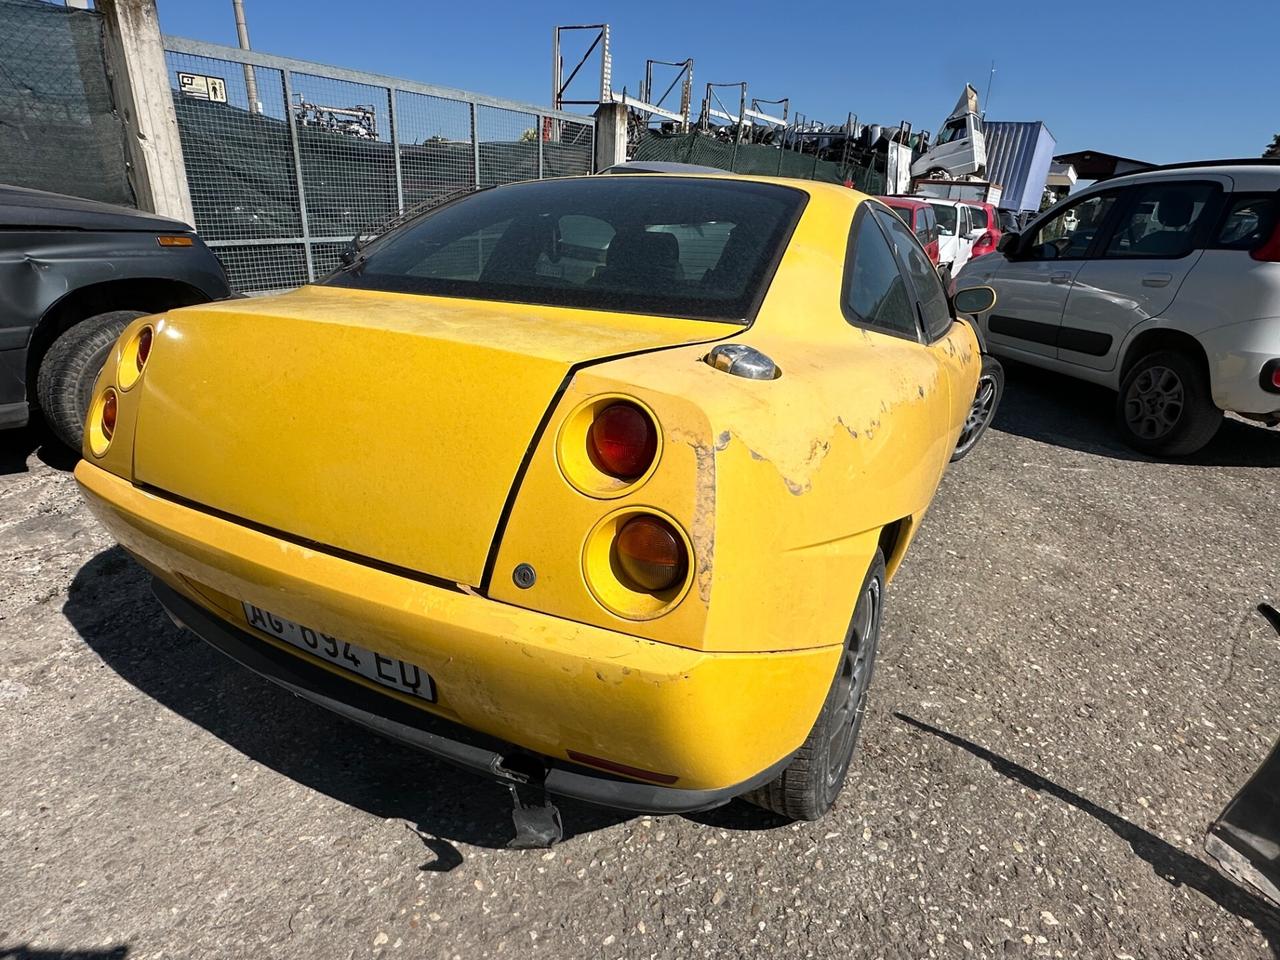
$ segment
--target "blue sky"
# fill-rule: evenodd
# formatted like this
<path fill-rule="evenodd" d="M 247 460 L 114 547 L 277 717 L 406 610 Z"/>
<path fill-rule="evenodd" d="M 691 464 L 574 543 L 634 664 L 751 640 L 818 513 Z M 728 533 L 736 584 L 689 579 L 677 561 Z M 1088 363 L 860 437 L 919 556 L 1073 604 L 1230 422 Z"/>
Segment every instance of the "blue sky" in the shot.
<path fill-rule="evenodd" d="M 703 3 L 660 0 L 629 4 L 413 2 L 409 0 L 307 0 L 244 0 L 253 46 L 262 51 L 471 90 L 542 105 L 550 101 L 552 26 L 607 21 L 612 25 L 615 89 L 637 90 L 646 59 L 695 59 L 695 102 L 705 81 L 748 81 L 754 97 L 791 97 L 792 109 L 829 122 L 841 122 L 851 109 L 865 121 L 893 124 L 902 119 L 935 131 L 968 80 L 984 93 L 991 61 L 997 61 L 987 117 L 998 120 L 1044 120 L 1058 141 L 1058 152 L 1090 148 L 1157 162 L 1259 154 L 1280 127 L 1280 81 L 1276 73 L 1275 42 L 1280 33 L 1280 0 L 1049 2 L 997 0 L 952 6 L 959 12 L 947 19 L 944 4 L 861 2 Z M 164 32 L 228 45 L 236 42 L 230 0 L 157 0 Z"/>

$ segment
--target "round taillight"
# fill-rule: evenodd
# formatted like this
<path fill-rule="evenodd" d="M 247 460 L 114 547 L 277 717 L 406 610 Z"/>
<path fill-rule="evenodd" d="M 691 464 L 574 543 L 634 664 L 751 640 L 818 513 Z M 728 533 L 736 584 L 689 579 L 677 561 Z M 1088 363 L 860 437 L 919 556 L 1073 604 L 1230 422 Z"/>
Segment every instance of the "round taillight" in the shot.
<path fill-rule="evenodd" d="M 588 445 L 592 460 L 603 472 L 620 479 L 629 480 L 641 477 L 653 462 L 657 449 L 657 432 L 648 415 L 638 407 L 630 403 L 618 402 L 605 407 L 594 419 L 588 435 Z"/>
<path fill-rule="evenodd" d="M 104 397 L 100 415 L 101 429 L 103 435 L 108 441 L 112 438 L 116 424 L 118 400 L 114 390 L 108 390 Z"/>
<path fill-rule="evenodd" d="M 615 542 L 616 556 L 624 575 L 641 589 L 658 593 L 677 585 L 684 579 L 687 567 L 687 556 L 683 541 L 669 523 L 659 517 L 647 515 L 632 517 L 620 528 Z"/>
<path fill-rule="evenodd" d="M 148 326 L 143 328 L 138 335 L 136 350 L 136 367 L 140 374 L 147 361 L 152 344 L 153 334 L 152 328 Z"/>

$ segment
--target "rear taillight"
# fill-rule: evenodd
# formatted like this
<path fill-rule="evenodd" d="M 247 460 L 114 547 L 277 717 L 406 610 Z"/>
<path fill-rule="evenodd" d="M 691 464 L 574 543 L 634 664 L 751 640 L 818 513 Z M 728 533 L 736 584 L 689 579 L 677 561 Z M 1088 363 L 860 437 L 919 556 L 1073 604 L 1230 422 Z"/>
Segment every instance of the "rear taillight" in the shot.
<path fill-rule="evenodd" d="M 1262 389 L 1272 393 L 1280 393 L 1280 359 L 1273 359 L 1264 364 L 1260 375 L 1259 382 Z"/>
<path fill-rule="evenodd" d="M 1251 257 L 1257 261 L 1268 262 L 1280 262 L 1280 215 L 1277 215 L 1271 235 L 1263 244 L 1250 252 Z"/>
<path fill-rule="evenodd" d="M 637 406 L 622 401 L 606 406 L 595 418 L 589 430 L 588 441 L 590 458 L 602 472 L 619 479 L 632 480 L 643 475 L 653 462 L 657 451 L 657 431 L 649 416 Z"/>
<path fill-rule="evenodd" d="M 100 415 L 101 431 L 106 440 L 110 441 L 114 433 L 117 419 L 118 398 L 114 390 L 108 389 L 104 397 Z"/>
<path fill-rule="evenodd" d="M 136 367 L 139 373 L 141 372 L 146 363 L 151 348 L 153 336 L 153 331 L 151 327 L 147 326 L 139 333 L 135 361 Z"/>
<path fill-rule="evenodd" d="M 687 569 L 687 557 L 683 541 L 670 524 L 661 518 L 653 515 L 639 515 L 628 520 L 619 530 L 615 544 L 616 553 L 622 572 L 637 588 L 655 593 L 666 590 L 682 582 Z"/>

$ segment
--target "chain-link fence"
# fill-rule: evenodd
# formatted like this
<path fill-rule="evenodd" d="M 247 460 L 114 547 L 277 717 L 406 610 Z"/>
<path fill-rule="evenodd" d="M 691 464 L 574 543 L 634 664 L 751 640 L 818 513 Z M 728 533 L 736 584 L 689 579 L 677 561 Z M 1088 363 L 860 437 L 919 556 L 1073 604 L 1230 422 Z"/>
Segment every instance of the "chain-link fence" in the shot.
<path fill-rule="evenodd" d="M 68 8 L 39 0 L 0 0 L 0 182 L 131 206 L 136 203 L 127 178 L 125 127 L 113 107 L 104 56 L 102 16 L 95 12 Z"/>
<path fill-rule="evenodd" d="M 807 179 L 846 184 L 869 194 L 883 194 L 885 187 L 885 172 L 874 159 L 869 167 L 852 161 L 823 159 L 818 152 L 802 152 L 773 145 L 736 143 L 695 131 L 684 134 L 666 134 L 655 131 L 647 131 L 635 148 L 633 160 L 677 162 L 709 166 L 737 173 Z"/>
<path fill-rule="evenodd" d="M 225 265 L 235 289 L 247 292 L 293 287 L 333 270 L 349 240 L 409 210 L 462 189 L 530 179 L 591 173 L 594 153 L 594 122 L 588 118 L 459 91 L 166 36 L 166 53 L 197 229 Z"/>

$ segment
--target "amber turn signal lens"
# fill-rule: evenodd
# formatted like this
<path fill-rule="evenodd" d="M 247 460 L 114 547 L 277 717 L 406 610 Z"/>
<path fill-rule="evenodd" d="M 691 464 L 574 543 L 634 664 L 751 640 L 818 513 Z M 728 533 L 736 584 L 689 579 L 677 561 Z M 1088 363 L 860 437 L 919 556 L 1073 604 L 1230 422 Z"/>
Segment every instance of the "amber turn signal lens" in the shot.
<path fill-rule="evenodd" d="M 116 424 L 117 414 L 117 396 L 114 390 L 108 390 L 105 395 L 101 411 L 101 428 L 103 436 L 109 441 L 113 435 Z"/>
<path fill-rule="evenodd" d="M 666 521 L 654 516 L 642 515 L 628 520 L 619 531 L 615 544 L 617 559 L 625 576 L 641 589 L 654 592 L 662 591 L 678 584 L 683 580 L 687 566 L 687 558 L 683 541 Z"/>
<path fill-rule="evenodd" d="M 619 402 L 605 407 L 596 417 L 591 426 L 588 438 L 589 451 L 593 460 L 602 471 L 618 479 L 631 480 L 642 476 L 653 462 L 657 449 L 657 432 L 648 415 L 634 404 Z"/>
<path fill-rule="evenodd" d="M 152 328 L 148 326 L 143 328 L 139 334 L 136 353 L 136 366 L 138 371 L 141 372 L 145 365 L 151 348 L 153 336 L 153 332 Z"/>

